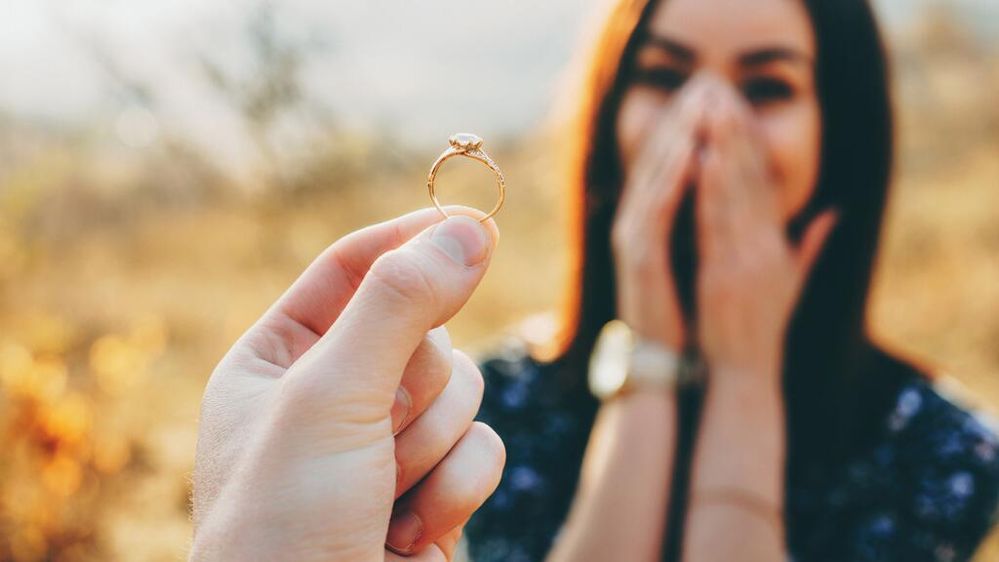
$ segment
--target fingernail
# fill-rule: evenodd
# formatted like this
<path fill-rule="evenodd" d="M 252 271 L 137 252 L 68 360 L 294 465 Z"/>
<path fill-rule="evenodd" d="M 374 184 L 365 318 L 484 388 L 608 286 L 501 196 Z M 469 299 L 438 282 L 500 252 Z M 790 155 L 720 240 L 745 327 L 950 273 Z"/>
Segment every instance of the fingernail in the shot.
<path fill-rule="evenodd" d="M 386 544 L 394 550 L 402 554 L 407 554 L 420 537 L 423 530 L 422 520 L 412 512 L 407 512 L 401 515 L 395 516 L 391 519 L 387 536 Z"/>
<path fill-rule="evenodd" d="M 411 407 L 411 400 L 408 393 L 401 385 L 397 390 L 394 402 L 391 409 L 391 414 L 393 435 L 396 434 L 408 415 Z"/>
<path fill-rule="evenodd" d="M 431 241 L 443 250 L 455 261 L 466 266 L 473 266 L 483 261 L 488 254 L 489 246 L 489 235 L 478 221 L 468 216 L 458 215 L 449 218 L 436 226 L 432 233 Z"/>

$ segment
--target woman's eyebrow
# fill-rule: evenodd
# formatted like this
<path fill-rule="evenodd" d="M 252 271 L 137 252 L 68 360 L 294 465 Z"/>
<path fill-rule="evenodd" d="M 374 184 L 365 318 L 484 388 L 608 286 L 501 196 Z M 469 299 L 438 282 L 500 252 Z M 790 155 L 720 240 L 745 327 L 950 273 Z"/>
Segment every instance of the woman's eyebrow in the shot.
<path fill-rule="evenodd" d="M 739 65 L 750 67 L 763 65 L 778 61 L 783 61 L 812 66 L 814 62 L 811 56 L 793 48 L 780 46 L 757 49 L 741 54 L 738 58 Z"/>
<path fill-rule="evenodd" d="M 669 54 L 683 62 L 693 62 L 696 58 L 696 52 L 691 48 L 681 43 L 667 37 L 646 32 L 642 40 L 643 44 L 657 47 L 669 53 Z"/>
<path fill-rule="evenodd" d="M 739 56 L 738 61 L 740 65 L 749 67 L 760 66 L 777 61 L 785 61 L 812 66 L 814 62 L 811 56 L 795 48 L 783 46 L 771 46 L 751 50 Z M 641 44 L 656 47 L 665 51 L 675 58 L 682 62 L 691 63 L 697 59 L 696 50 L 674 39 L 662 35 L 646 32 L 642 38 Z"/>

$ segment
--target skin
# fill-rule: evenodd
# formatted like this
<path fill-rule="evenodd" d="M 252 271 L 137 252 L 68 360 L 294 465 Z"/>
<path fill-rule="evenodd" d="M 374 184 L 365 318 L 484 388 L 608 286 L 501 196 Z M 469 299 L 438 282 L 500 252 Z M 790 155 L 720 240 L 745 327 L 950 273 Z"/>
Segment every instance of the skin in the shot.
<path fill-rule="evenodd" d="M 212 374 L 203 399 L 193 479 L 194 536 L 190 560 L 327 561 L 331 560 L 443 562 L 452 559 L 465 522 L 497 486 L 506 459 L 503 444 L 492 428 L 473 420 L 483 393 L 483 378 L 472 359 L 453 348 L 443 324 L 462 307 L 484 275 L 499 235 L 494 221 L 478 222 L 483 212 L 450 206 L 451 218 L 441 221 L 436 209 L 425 209 L 351 233 L 328 248 L 230 350 Z M 415 543 L 401 536 L 407 521 L 414 521 Z"/>
<path fill-rule="evenodd" d="M 626 179 L 612 231 L 620 317 L 642 335 L 677 350 L 695 336 L 709 368 L 708 391 L 693 462 L 692 501 L 685 530 L 683 560 L 777 560 L 784 555 L 784 529 L 778 513 L 783 501 L 784 439 L 780 368 L 787 325 L 808 274 L 836 220 L 835 210 L 822 213 L 807 227 L 800 244 L 794 247 L 784 236 L 786 223 L 807 203 L 814 191 L 820 163 L 821 116 L 814 82 L 815 38 L 804 6 L 794 0 L 667 0 L 652 13 L 648 38 L 638 50 L 635 78 L 623 96 L 615 129 Z M 672 473 L 675 438 L 675 394 L 633 395 L 601 405 L 587 451 L 581 481 L 563 536 L 548 560 L 658 559 L 669 498 L 663 475 Z M 671 269 L 669 235 L 686 189 L 694 189 L 698 254 L 696 326 L 684 326 Z M 718 491 L 752 497 L 761 509 L 718 498 Z"/>

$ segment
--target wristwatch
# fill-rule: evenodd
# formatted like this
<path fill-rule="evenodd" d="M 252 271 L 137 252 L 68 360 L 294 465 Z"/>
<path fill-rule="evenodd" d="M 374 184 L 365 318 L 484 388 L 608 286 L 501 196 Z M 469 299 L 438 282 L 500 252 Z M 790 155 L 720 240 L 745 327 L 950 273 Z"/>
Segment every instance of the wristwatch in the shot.
<path fill-rule="evenodd" d="M 610 321 L 602 328 L 590 357 L 588 380 L 591 393 L 603 402 L 621 394 L 638 391 L 664 392 L 674 389 L 684 382 L 684 373 L 685 356 L 656 341 L 645 339 L 631 330 L 625 322 L 617 319 Z"/>

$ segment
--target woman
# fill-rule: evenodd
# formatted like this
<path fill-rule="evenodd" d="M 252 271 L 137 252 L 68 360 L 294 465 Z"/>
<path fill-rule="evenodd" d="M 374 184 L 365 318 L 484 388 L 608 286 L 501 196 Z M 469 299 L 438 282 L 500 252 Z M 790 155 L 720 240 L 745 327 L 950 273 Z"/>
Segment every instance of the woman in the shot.
<path fill-rule="evenodd" d="M 621 0 L 610 14 L 583 91 L 571 194 L 576 260 L 560 353 L 544 361 L 516 347 L 482 362 L 486 395 L 477 419 L 495 428 L 507 447 L 507 463 L 498 489 L 466 525 L 467 546 L 474 562 L 621 560 L 961 560 L 969 558 L 992 524 L 999 492 L 999 441 L 978 419 L 938 394 L 928 370 L 885 350 L 865 332 L 865 311 L 891 168 L 892 122 L 884 53 L 870 9 L 864 0 L 757 0 Z M 615 317 L 657 348 L 699 358 L 706 374 L 703 384 L 626 393 L 598 402 L 587 385 L 587 367 L 601 328 Z"/>

